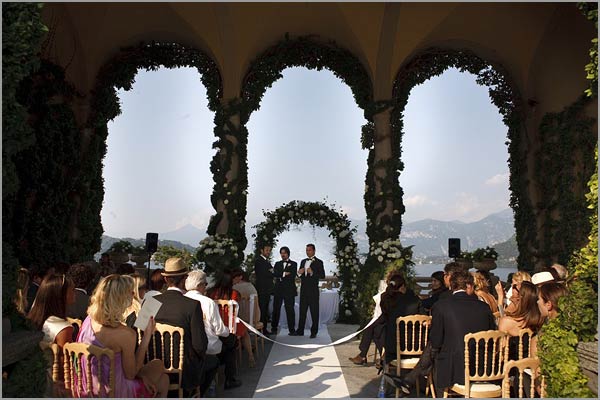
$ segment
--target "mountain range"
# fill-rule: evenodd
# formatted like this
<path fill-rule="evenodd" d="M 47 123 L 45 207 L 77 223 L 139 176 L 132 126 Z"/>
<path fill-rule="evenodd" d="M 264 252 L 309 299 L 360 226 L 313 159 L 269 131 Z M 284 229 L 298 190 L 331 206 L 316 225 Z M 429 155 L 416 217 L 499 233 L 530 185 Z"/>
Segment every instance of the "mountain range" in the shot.
<path fill-rule="evenodd" d="M 495 246 L 500 255 L 500 259 L 509 259 L 517 256 L 513 213 L 511 209 L 507 209 L 488 216 L 478 221 L 469 223 L 458 221 L 443 221 L 428 219 L 407 223 L 402 226 L 401 240 L 404 246 L 414 245 L 413 250 L 415 260 L 425 261 L 426 258 L 447 256 L 448 246 L 448 238 L 461 238 L 461 250 L 471 251 L 479 247 Z M 302 252 L 306 243 L 316 243 L 326 247 L 321 253 L 322 257 L 326 259 L 333 258 L 331 250 L 335 244 L 325 229 L 292 229 L 283 234 L 279 241 L 278 245 L 287 245 L 292 250 L 292 254 Z M 159 234 L 159 245 L 169 245 L 180 248 L 185 248 L 192 251 L 206 235 L 205 231 L 188 224 L 176 230 Z M 366 225 L 365 220 L 352 220 L 352 225 L 356 227 L 358 232 L 355 236 L 360 252 L 365 254 L 368 250 L 368 239 L 365 233 Z M 105 251 L 116 241 L 121 239 L 103 235 L 101 252 Z M 136 245 L 144 245 L 145 239 L 122 238 Z M 247 254 L 253 242 L 251 230 L 248 235 Z"/>

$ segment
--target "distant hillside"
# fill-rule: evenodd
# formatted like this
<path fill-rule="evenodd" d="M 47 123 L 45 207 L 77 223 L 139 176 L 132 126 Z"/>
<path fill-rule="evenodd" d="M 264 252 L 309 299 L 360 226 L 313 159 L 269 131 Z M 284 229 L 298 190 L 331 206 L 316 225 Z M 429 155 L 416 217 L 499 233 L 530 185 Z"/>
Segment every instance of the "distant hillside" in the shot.
<path fill-rule="evenodd" d="M 508 209 L 503 211 L 490 215 L 476 222 L 468 223 L 457 221 L 441 221 L 429 219 L 403 224 L 401 235 L 401 240 L 404 246 L 414 245 L 414 253 L 416 257 L 422 257 L 447 255 L 448 238 L 461 238 L 461 250 L 471 251 L 479 247 L 483 247 L 507 241 L 515 233 L 513 211 Z"/>
<path fill-rule="evenodd" d="M 114 243 L 118 241 L 123 240 L 130 242 L 133 246 L 145 246 L 145 239 L 121 238 L 116 238 L 102 234 L 101 251 L 94 256 L 97 260 L 100 256 L 100 254 L 108 250 Z M 186 249 L 191 252 L 195 251 L 195 247 L 182 243 L 178 241 L 170 240 L 161 240 L 159 234 L 159 246 L 172 246 L 178 248 L 182 248 Z"/>
<path fill-rule="evenodd" d="M 498 253 L 501 260 L 506 260 L 515 261 L 518 256 L 518 249 L 516 239 L 516 234 L 513 234 L 507 241 L 500 243 L 494 245 L 494 247 Z"/>

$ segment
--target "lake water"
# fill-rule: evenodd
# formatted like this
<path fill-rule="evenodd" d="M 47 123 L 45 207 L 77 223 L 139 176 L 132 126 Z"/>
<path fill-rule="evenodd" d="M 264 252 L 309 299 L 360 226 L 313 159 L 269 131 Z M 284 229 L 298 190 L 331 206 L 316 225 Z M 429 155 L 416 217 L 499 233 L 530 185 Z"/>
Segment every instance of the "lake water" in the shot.
<path fill-rule="evenodd" d="M 443 271 L 444 264 L 418 264 L 414 266 L 414 269 L 417 277 L 430 277 L 433 272 L 439 271 Z M 505 282 L 509 273 L 517 272 L 517 266 L 500 266 L 489 272 L 497 276 Z M 473 267 L 470 271 L 476 271 Z"/>

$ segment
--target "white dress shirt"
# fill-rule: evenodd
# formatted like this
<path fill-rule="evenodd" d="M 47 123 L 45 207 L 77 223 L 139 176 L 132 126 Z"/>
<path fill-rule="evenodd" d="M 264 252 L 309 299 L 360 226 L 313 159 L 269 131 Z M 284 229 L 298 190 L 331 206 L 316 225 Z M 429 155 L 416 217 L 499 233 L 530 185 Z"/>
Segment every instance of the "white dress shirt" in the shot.
<path fill-rule="evenodd" d="M 206 354 L 216 355 L 220 353 L 222 349 L 222 343 L 218 336 L 226 337 L 230 334 L 228 327 L 224 324 L 213 299 L 203 295 L 199 292 L 195 290 L 190 290 L 184 295 L 187 297 L 200 302 L 203 314 L 204 322 L 204 326 L 208 341 Z"/>
<path fill-rule="evenodd" d="M 303 275 L 306 276 L 308 275 L 307 269 L 309 268 L 312 263 L 312 261 L 310 258 L 305 262 L 304 267 L 304 273 Z M 298 276 L 300 276 L 303 274 L 298 274 Z"/>

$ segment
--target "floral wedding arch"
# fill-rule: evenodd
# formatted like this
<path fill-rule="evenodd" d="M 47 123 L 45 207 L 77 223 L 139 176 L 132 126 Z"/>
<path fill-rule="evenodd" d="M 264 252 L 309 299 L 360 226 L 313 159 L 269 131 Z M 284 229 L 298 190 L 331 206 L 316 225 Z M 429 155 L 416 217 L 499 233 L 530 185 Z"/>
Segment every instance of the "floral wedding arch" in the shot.
<path fill-rule="evenodd" d="M 277 236 L 289 229 L 292 224 L 300 224 L 306 222 L 314 226 L 328 229 L 330 232 L 329 236 L 336 240 L 335 250 L 334 252 L 337 264 L 337 274 L 342 284 L 340 290 L 340 308 L 338 321 L 355 321 L 357 316 L 357 305 L 358 294 L 357 279 L 361 265 L 358 256 L 357 244 L 353 237 L 357 230 L 351 227 L 349 219 L 347 215 L 322 202 L 292 201 L 272 211 L 263 212 L 266 220 L 255 226 L 256 232 L 253 236 L 255 240 L 255 248 L 256 254 L 265 244 L 274 247 L 277 243 Z"/>

